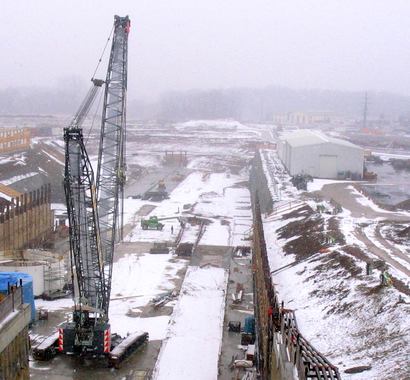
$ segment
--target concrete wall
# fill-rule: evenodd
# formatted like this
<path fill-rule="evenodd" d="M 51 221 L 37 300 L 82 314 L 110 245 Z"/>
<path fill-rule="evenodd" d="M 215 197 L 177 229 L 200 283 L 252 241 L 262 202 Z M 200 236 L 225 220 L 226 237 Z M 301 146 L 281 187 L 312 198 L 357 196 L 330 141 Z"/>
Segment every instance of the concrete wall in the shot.
<path fill-rule="evenodd" d="M 252 198 L 255 198 L 256 194 L 259 197 L 260 207 L 263 213 L 270 213 L 273 208 L 273 204 L 272 195 L 271 195 L 261 161 L 260 152 L 257 152 L 252 162 L 250 173 L 249 186 Z"/>
<path fill-rule="evenodd" d="M 0 302 L 0 379 L 14 380 L 29 379 L 29 347 L 28 326 L 31 320 L 31 308 L 29 304 L 22 303 L 22 288 L 19 287 L 15 289 Z"/>

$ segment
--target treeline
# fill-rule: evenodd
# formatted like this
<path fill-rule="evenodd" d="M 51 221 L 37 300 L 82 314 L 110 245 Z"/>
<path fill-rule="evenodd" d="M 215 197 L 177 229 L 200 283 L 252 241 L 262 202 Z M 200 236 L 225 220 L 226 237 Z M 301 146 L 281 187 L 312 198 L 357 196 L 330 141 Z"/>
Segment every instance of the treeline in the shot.
<path fill-rule="evenodd" d="M 138 101 L 131 101 L 128 108 L 131 116 L 143 119 L 150 119 L 181 120 L 194 119 L 233 118 L 239 120 L 270 121 L 275 114 L 299 111 L 329 111 L 341 115 L 361 119 L 364 105 L 364 93 L 323 90 L 295 90 L 282 87 L 271 86 L 262 89 L 238 88 L 215 90 L 203 90 L 180 92 L 169 92 L 161 96 L 157 102 L 149 103 Z M 382 117 L 396 119 L 401 116 L 409 115 L 410 109 L 410 97 L 381 92 L 368 94 L 368 117 L 376 119 Z"/>
<path fill-rule="evenodd" d="M 73 114 L 79 106 L 82 100 L 81 96 L 85 96 L 85 90 L 78 92 L 72 91 L 65 89 L 52 88 L 34 87 L 25 87 L 23 88 L 8 88 L 0 91 L 0 115 L 8 115 L 12 114 L 17 115 L 23 114 L 27 115 L 44 114 Z"/>
<path fill-rule="evenodd" d="M 132 99 L 133 88 L 128 88 L 128 114 L 130 118 L 145 119 L 183 120 L 194 119 L 234 118 L 238 120 L 271 121 L 274 114 L 296 111 L 328 111 L 345 116 L 362 118 L 364 99 L 364 93 L 326 90 L 297 90 L 275 86 L 270 86 L 265 88 L 240 88 L 170 92 L 165 93 L 153 102 Z M 65 85 L 57 88 L 12 88 L 0 90 L 0 114 L 73 114 L 81 102 L 86 92 L 86 87 L 72 86 Z M 377 93 L 368 92 L 368 114 L 370 118 L 378 118 L 382 115 L 387 118 L 397 118 L 401 116 L 409 116 L 410 106 L 410 97 L 381 92 Z"/>

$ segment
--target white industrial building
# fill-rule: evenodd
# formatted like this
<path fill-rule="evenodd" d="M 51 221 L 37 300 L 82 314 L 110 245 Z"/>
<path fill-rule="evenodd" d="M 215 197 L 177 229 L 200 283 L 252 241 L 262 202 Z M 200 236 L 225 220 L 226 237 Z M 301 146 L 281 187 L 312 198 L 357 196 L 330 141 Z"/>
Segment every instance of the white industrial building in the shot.
<path fill-rule="evenodd" d="M 364 157 L 364 149 L 347 141 L 327 136 L 320 132 L 311 130 L 296 130 L 282 135 L 278 143 L 278 154 L 290 175 L 306 174 L 316 178 L 341 179 L 351 178 L 352 179 L 361 179 L 363 175 Z"/>

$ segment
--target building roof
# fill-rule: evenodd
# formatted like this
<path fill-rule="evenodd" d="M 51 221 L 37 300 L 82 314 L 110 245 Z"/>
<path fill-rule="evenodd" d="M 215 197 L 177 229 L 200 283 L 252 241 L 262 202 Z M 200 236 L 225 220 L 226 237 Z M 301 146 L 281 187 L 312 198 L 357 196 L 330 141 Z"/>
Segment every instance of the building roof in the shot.
<path fill-rule="evenodd" d="M 345 146 L 351 148 L 362 149 L 362 148 L 345 140 L 340 139 L 328 136 L 318 131 L 305 129 L 300 129 L 294 131 L 283 134 L 281 139 L 287 142 L 291 147 L 314 145 L 318 145 L 328 143 Z"/>
<path fill-rule="evenodd" d="M 4 185 L 0 183 L 0 205 L 5 206 L 3 205 L 11 204 L 11 200 L 14 198 L 20 197 L 21 195 L 22 194 L 15 190 L 10 187 Z"/>

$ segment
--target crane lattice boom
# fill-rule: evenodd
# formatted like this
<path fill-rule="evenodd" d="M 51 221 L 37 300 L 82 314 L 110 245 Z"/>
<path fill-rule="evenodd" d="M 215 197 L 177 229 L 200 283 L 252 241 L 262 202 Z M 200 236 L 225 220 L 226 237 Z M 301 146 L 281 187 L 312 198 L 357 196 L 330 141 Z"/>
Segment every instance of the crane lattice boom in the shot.
<path fill-rule="evenodd" d="M 120 206 L 119 201 L 123 199 L 123 190 L 125 179 L 125 155 L 126 113 L 127 73 L 128 37 L 130 22 L 128 16 L 124 17 L 115 16 L 113 40 L 107 72 L 102 119 L 98 163 L 97 178 L 98 200 L 98 212 L 100 219 L 100 227 L 105 267 L 106 296 L 109 301 L 110 297 L 114 243 L 118 237 L 117 231 L 119 211 L 122 219 L 123 207 L 119 210 Z"/>

